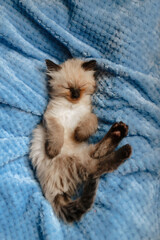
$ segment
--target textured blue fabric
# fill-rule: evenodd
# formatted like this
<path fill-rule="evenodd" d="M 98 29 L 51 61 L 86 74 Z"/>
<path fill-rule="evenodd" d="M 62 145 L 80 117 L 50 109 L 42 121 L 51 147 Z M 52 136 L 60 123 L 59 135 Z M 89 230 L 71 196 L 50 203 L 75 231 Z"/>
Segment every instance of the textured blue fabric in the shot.
<path fill-rule="evenodd" d="M 57 240 L 79 240 L 83 239 L 114 240 L 160 240 L 160 183 L 159 179 L 160 167 L 160 21 L 160 0 L 94 0 L 90 1 L 76 0 L 0 0 L 0 136 L 0 240 L 33 240 L 38 239 Z M 90 140 L 97 141 L 106 133 L 113 122 L 122 120 L 130 126 L 129 135 L 121 144 L 130 143 L 133 148 L 133 156 L 115 171 L 102 177 L 98 189 L 94 206 L 84 217 L 80 222 L 72 225 L 66 225 L 57 219 L 50 205 L 44 198 L 28 157 L 30 139 L 32 130 L 40 121 L 48 100 L 46 86 L 45 65 L 44 60 L 48 58 L 60 63 L 71 57 L 88 58 L 95 58 L 103 70 L 99 77 L 97 93 L 93 97 L 94 110 L 99 118 L 99 126 L 98 131 Z M 108 70 L 111 74 L 107 75 Z"/>

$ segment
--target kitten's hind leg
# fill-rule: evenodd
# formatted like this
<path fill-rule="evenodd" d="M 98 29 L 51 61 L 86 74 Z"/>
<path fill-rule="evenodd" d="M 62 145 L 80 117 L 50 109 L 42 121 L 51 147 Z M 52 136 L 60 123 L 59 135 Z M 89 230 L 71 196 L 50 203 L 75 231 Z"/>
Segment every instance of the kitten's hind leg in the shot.
<path fill-rule="evenodd" d="M 121 122 L 117 122 L 115 123 L 114 123 L 108 132 L 100 142 L 96 144 L 91 146 L 91 157 L 94 158 L 99 158 L 111 153 L 118 145 L 123 138 L 127 136 L 128 132 L 128 127 L 125 123 Z"/>
<path fill-rule="evenodd" d="M 84 188 L 81 196 L 75 200 L 72 200 L 68 195 L 64 193 L 63 195 L 58 194 L 55 198 L 52 203 L 52 205 L 56 212 L 58 216 L 62 218 L 65 222 L 71 223 L 74 221 L 79 221 L 83 214 L 87 212 L 91 207 L 93 203 L 95 197 L 99 179 L 91 177 L 90 175 L 84 184 Z"/>
<path fill-rule="evenodd" d="M 94 171 L 93 174 L 95 178 L 99 177 L 104 174 L 110 172 L 111 172 L 117 169 L 125 160 L 129 158 L 132 152 L 132 149 L 130 145 L 128 144 L 125 145 L 116 151 L 111 152 L 109 155 L 101 157 L 102 158 L 96 159 L 95 158 L 96 162 L 95 167 L 93 170 Z"/>
<path fill-rule="evenodd" d="M 75 140 L 78 140 L 76 141 L 81 142 L 87 140 L 92 134 L 96 132 L 98 125 L 98 120 L 96 115 L 92 113 L 91 113 L 87 115 L 86 115 L 84 119 L 80 121 L 76 129 L 75 128 L 74 136 Z"/>

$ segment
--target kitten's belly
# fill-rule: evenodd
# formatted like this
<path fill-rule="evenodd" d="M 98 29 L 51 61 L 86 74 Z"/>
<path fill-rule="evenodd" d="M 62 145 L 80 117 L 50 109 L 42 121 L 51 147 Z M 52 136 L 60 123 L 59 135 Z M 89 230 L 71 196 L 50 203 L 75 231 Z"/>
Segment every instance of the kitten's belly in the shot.
<path fill-rule="evenodd" d="M 68 154 L 77 154 L 82 153 L 82 152 L 86 147 L 86 143 L 77 143 L 74 139 L 74 132 L 80 121 L 83 120 L 86 115 L 91 112 L 90 108 L 88 108 L 85 106 L 81 106 L 73 109 L 60 109 L 62 110 L 58 113 L 56 114 L 60 116 L 57 116 L 57 119 L 58 117 L 60 123 L 64 128 L 64 143 L 61 150 L 61 153 Z"/>

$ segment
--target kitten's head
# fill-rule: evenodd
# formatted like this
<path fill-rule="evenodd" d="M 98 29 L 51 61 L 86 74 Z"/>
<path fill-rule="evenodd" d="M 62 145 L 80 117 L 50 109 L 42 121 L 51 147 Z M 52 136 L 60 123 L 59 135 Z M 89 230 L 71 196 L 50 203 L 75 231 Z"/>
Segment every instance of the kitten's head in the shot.
<path fill-rule="evenodd" d="M 62 64 L 58 65 L 53 62 L 52 61 L 47 59 L 46 61 L 47 69 L 47 74 L 50 78 L 49 82 L 49 86 L 51 90 L 50 93 L 51 97 L 60 97 L 64 98 L 73 103 L 76 103 L 85 96 L 93 94 L 95 90 L 96 84 L 94 75 L 95 73 L 96 65 L 96 61 L 94 60 L 89 61 L 85 62 L 79 59 L 72 59 L 68 60 Z"/>

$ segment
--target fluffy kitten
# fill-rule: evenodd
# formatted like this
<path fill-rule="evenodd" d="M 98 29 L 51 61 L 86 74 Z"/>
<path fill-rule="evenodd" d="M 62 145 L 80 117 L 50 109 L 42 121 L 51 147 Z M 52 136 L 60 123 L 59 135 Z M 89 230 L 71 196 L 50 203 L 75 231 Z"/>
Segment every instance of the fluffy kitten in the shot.
<path fill-rule="evenodd" d="M 96 70 L 96 61 L 92 61 L 84 62 L 78 59 L 72 59 L 58 65 L 49 60 L 46 60 L 47 72 L 50 78 L 49 82 L 50 90 L 50 101 L 44 114 L 43 123 L 37 126 L 33 133 L 33 137 L 31 145 L 30 157 L 33 165 L 36 169 L 36 173 L 41 185 L 44 194 L 52 206 L 57 215 L 67 222 L 72 222 L 80 219 L 85 212 L 90 209 L 94 199 L 99 178 L 102 174 L 113 171 L 131 155 L 131 146 L 128 144 L 115 151 L 115 149 L 119 143 L 128 133 L 128 126 L 121 122 L 114 124 L 109 131 L 101 141 L 94 145 L 90 145 L 85 141 L 97 130 L 98 122 L 96 115 L 92 113 L 91 96 L 95 90 L 96 84 L 94 75 Z M 74 195 L 77 185 L 83 183 L 84 186 L 82 195 L 74 201 L 71 197 Z"/>

